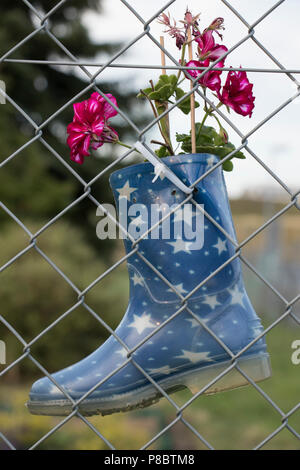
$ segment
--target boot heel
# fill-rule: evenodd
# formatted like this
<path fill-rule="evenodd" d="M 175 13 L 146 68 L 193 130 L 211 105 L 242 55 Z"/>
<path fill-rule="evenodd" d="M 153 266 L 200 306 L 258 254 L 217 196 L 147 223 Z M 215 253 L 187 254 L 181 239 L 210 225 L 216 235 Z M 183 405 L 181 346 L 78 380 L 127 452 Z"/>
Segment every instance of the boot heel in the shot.
<path fill-rule="evenodd" d="M 241 369 L 244 372 L 255 382 L 259 382 L 271 376 L 271 367 L 268 353 L 250 356 L 238 360 L 238 365 Z M 201 390 L 209 383 L 230 366 L 230 360 L 216 365 L 206 367 L 194 372 L 194 374 L 186 378 L 185 383 L 186 387 L 194 394 L 198 393 Z M 217 393 L 218 392 L 238 388 L 249 384 L 248 380 L 235 368 L 234 368 L 224 376 L 208 388 L 204 393 L 208 395 Z"/>

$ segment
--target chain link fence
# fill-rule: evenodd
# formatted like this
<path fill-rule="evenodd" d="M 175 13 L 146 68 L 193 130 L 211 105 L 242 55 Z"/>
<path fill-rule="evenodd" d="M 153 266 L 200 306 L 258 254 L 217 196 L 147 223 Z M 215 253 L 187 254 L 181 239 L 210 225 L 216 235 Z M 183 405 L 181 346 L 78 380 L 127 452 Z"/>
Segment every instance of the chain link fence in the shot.
<path fill-rule="evenodd" d="M 300 402 L 288 411 L 283 411 L 274 400 L 239 367 L 238 358 L 262 337 L 266 335 L 286 318 L 292 319 L 299 328 L 299 317 L 293 312 L 293 308 L 300 299 L 300 294 L 292 298 L 287 298 L 262 274 L 254 267 L 244 255 L 243 248 L 269 226 L 293 207 L 300 209 L 299 200 L 300 188 L 296 193 L 253 151 L 248 139 L 276 115 L 300 96 L 300 85 L 295 76 L 300 70 L 287 70 L 268 49 L 256 37 L 255 28 L 287 0 L 278 1 L 251 25 L 233 6 L 229 0 L 219 0 L 246 27 L 247 33 L 222 56 L 225 57 L 247 41 L 252 41 L 274 64 L 274 69 L 243 69 L 252 72 L 271 72 L 284 74 L 294 85 L 295 93 L 268 115 L 249 132 L 245 134 L 218 108 L 204 95 L 198 82 L 200 77 L 193 82 L 193 88 L 157 118 L 141 129 L 128 117 L 126 110 L 118 109 L 119 114 L 131 128 L 136 136 L 136 140 L 153 154 L 153 158 L 157 158 L 147 145 L 146 133 L 156 125 L 161 117 L 169 113 L 192 92 L 196 93 L 212 107 L 220 119 L 224 121 L 240 139 L 240 145 L 196 181 L 193 186 L 198 183 L 237 152 L 243 149 L 281 186 L 288 196 L 290 202 L 241 242 L 237 243 L 209 214 L 194 201 L 192 192 L 177 208 L 188 202 L 195 204 L 226 237 L 235 247 L 235 254 L 186 296 L 180 294 L 155 266 L 139 252 L 138 240 L 133 241 L 132 251 L 128 255 L 121 257 L 118 261 L 83 290 L 78 289 L 71 280 L 39 246 L 39 236 L 75 206 L 85 199 L 89 200 L 111 218 L 101 201 L 96 200 L 92 193 L 93 185 L 105 175 L 109 174 L 120 162 L 125 160 L 135 152 L 135 145 L 116 159 L 90 181 L 85 181 L 68 162 L 66 158 L 62 156 L 47 142 L 43 131 L 61 112 L 77 101 L 88 91 L 97 91 L 114 107 L 99 86 L 98 80 L 102 72 L 109 67 L 123 67 L 114 62 L 139 41 L 146 36 L 152 41 L 153 47 L 161 49 L 173 65 L 166 65 L 164 69 L 171 70 L 185 69 L 171 53 L 160 44 L 151 32 L 151 26 L 158 16 L 177 0 L 171 0 L 166 3 L 150 18 L 142 18 L 129 1 L 119 0 L 114 7 L 118 8 L 118 2 L 124 5 L 135 17 L 141 28 L 140 34 L 126 44 L 115 54 L 102 64 L 94 74 L 90 74 L 86 63 L 77 59 L 75 51 L 68 50 L 53 32 L 49 24 L 50 17 L 55 22 L 55 12 L 69 0 L 61 0 L 46 14 L 42 13 L 31 4 L 29 0 L 21 0 L 28 8 L 28 13 L 34 17 L 36 26 L 31 33 L 9 50 L 0 58 L 0 62 L 22 62 L 11 58 L 12 54 L 43 32 L 67 57 L 67 61 L 38 61 L 47 66 L 74 65 L 87 75 L 88 84 L 75 96 L 39 125 L 20 107 L 13 97 L 6 94 L 4 87 L 0 87 L 0 97 L 11 105 L 32 128 L 33 136 L 0 164 L 0 169 L 16 157 L 27 147 L 37 141 L 47 149 L 72 177 L 77 179 L 82 186 L 82 194 L 35 233 L 31 232 L 10 208 L 0 201 L 1 209 L 28 235 L 28 244 L 4 265 L 0 269 L 1 273 L 20 258 L 33 251 L 43 258 L 73 290 L 77 296 L 77 300 L 72 307 L 61 315 L 28 343 L 8 321 L 0 315 L 1 322 L 23 346 L 23 354 L 1 371 L 1 377 L 27 358 L 61 390 L 72 403 L 73 411 L 30 447 L 34 449 L 60 429 L 75 416 L 84 423 L 112 450 L 116 447 L 89 420 L 80 413 L 79 404 L 98 387 L 130 362 L 144 375 L 170 404 L 174 409 L 175 418 L 155 435 L 143 446 L 145 450 L 179 422 L 183 423 L 207 448 L 213 449 L 213 445 L 190 423 L 185 418 L 183 413 L 193 402 L 222 377 L 235 368 L 263 398 L 266 407 L 272 407 L 279 416 L 281 424 L 261 442 L 255 448 L 259 449 L 285 429 L 300 440 L 300 435 L 290 423 L 290 419 L 300 409 Z M 202 325 L 227 352 L 231 358 L 231 365 L 183 405 L 179 406 L 134 359 L 134 352 L 152 336 L 185 309 Z M 201 321 L 187 305 L 187 301 L 194 291 L 202 286 L 235 258 L 239 258 L 275 296 L 277 296 L 285 307 L 280 316 L 267 327 L 264 332 L 237 354 L 233 354 L 222 341 L 206 324 Z M 128 352 L 126 361 L 102 380 L 79 400 L 75 401 L 61 387 L 31 352 L 31 348 L 43 336 L 80 306 L 84 307 Z M 148 265 L 179 297 L 180 307 L 173 315 L 150 334 L 133 349 L 129 349 L 110 327 L 87 303 L 85 297 L 90 290 L 98 287 L 102 280 L 121 264 L 125 262 L 133 255 L 139 256 L 140 260 Z M 15 449 L 14 444 L 1 432 L 0 436 L 10 449 Z M 144 66 L 136 63 L 136 68 L 161 68 L 161 66 Z M 214 66 L 219 59 L 203 71 L 202 75 Z M 33 63 L 36 61 L 28 60 L 23 62 Z M 112 219 L 119 226 L 119 221 Z"/>

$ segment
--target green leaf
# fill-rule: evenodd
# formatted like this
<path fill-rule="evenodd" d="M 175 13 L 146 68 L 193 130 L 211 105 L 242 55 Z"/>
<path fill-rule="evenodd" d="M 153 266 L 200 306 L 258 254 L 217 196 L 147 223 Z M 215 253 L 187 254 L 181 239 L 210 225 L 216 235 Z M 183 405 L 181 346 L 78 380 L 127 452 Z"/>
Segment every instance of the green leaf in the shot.
<path fill-rule="evenodd" d="M 215 145 L 220 146 L 221 146 L 225 145 L 224 140 L 221 136 L 219 136 L 221 135 L 216 133 L 216 135 L 214 139 Z"/>
<path fill-rule="evenodd" d="M 174 75 L 170 75 L 169 77 L 169 81 L 172 86 L 174 89 L 175 90 L 178 80 L 176 75 L 172 74 Z"/>
<path fill-rule="evenodd" d="M 170 154 L 167 148 L 163 146 L 162 145 L 159 149 L 155 150 L 156 155 L 160 158 L 162 158 L 170 155 Z"/>
<path fill-rule="evenodd" d="M 142 90 L 147 96 L 153 91 L 151 87 L 147 88 L 146 88 Z M 144 98 L 144 99 L 146 98 L 143 93 L 140 92 L 137 96 L 137 98 Z"/>
<path fill-rule="evenodd" d="M 177 83 L 177 79 L 176 75 L 161 75 L 157 83 L 154 87 L 155 92 L 159 92 L 159 98 L 155 98 L 162 100 L 160 101 L 165 101 L 169 99 L 174 93 Z"/>
<path fill-rule="evenodd" d="M 176 106 L 185 114 L 189 114 L 191 110 L 190 101 L 190 97 L 188 97 L 179 104 Z M 176 100 L 178 100 L 184 96 L 185 94 L 184 90 L 178 87 L 176 87 L 175 92 Z M 199 107 L 199 103 L 195 101 L 195 108 L 197 108 Z"/>
<path fill-rule="evenodd" d="M 169 83 L 169 76 L 166 74 L 161 74 L 159 78 L 159 82 L 157 83 L 164 82 L 164 84 Z"/>
<path fill-rule="evenodd" d="M 174 75 L 160 75 L 157 85 L 156 84 L 155 89 L 157 89 L 166 84 L 171 85 L 171 86 L 174 90 L 177 84 L 177 76 L 173 74 Z"/>
<path fill-rule="evenodd" d="M 231 142 L 225 143 L 221 136 L 217 132 L 213 127 L 209 126 L 202 126 L 200 136 L 199 133 L 201 124 L 197 122 L 195 126 L 196 130 L 196 153 L 202 153 L 213 154 L 217 156 L 222 159 L 231 153 L 235 150 L 235 146 Z M 189 153 L 192 151 L 191 138 L 191 134 L 178 134 L 177 132 L 176 137 L 177 142 L 182 143 L 181 148 L 184 152 Z M 242 152 L 238 151 L 228 160 L 223 164 L 224 171 L 232 171 L 233 167 L 231 159 L 236 158 L 242 159 L 246 158 Z"/>
<path fill-rule="evenodd" d="M 228 171 L 229 172 L 233 170 L 233 164 L 231 160 L 228 160 L 222 164 L 223 169 L 224 171 Z"/>
<path fill-rule="evenodd" d="M 240 151 L 234 154 L 235 159 L 236 158 L 242 159 L 246 159 L 246 156 Z"/>
<path fill-rule="evenodd" d="M 151 93 L 149 93 L 148 97 L 150 98 L 148 99 L 155 100 L 160 100 L 160 93 L 157 91 L 151 91 Z"/>
<path fill-rule="evenodd" d="M 160 99 L 163 101 L 167 101 L 172 95 L 174 91 L 173 90 L 172 86 L 170 84 L 166 84 L 163 86 L 158 90 L 157 90 L 160 95 Z"/>
<path fill-rule="evenodd" d="M 174 95 L 178 80 L 176 75 L 160 75 L 159 79 L 156 85 L 154 85 L 154 90 L 150 87 L 143 89 L 144 95 L 141 91 L 137 96 L 139 98 L 145 98 L 144 94 L 147 95 L 150 100 L 159 101 L 163 102 L 168 101 L 170 97 Z"/>
<path fill-rule="evenodd" d="M 182 142 L 189 141 L 190 139 L 190 135 L 186 134 L 182 134 L 176 133 L 176 141 L 178 142 Z"/>

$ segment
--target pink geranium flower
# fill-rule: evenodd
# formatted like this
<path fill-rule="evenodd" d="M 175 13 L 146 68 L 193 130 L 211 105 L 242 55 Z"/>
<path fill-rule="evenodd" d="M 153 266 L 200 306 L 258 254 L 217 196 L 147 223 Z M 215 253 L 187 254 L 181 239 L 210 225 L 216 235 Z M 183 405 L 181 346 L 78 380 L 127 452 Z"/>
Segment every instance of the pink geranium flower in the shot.
<path fill-rule="evenodd" d="M 210 61 L 214 61 L 220 58 L 224 53 L 228 51 L 227 46 L 215 44 L 215 40 L 213 36 L 213 30 L 208 30 L 201 35 L 197 35 L 195 39 L 198 44 L 198 55 L 200 60 L 210 59 Z"/>
<path fill-rule="evenodd" d="M 218 92 L 218 96 L 221 102 L 233 109 L 237 113 L 242 115 L 251 117 L 254 106 L 254 102 L 255 98 L 252 93 L 253 85 L 248 80 L 246 72 L 242 71 L 229 71 L 225 84 L 223 87 L 221 92 Z"/>
<path fill-rule="evenodd" d="M 84 161 L 84 157 L 90 156 L 89 148 L 96 149 L 108 142 L 116 142 L 118 139 L 118 134 L 113 128 L 109 126 L 108 120 L 118 113 L 99 93 L 94 92 L 88 100 L 73 104 L 74 114 L 73 122 L 68 125 L 67 130 L 68 135 L 67 142 L 71 150 L 70 159 L 81 165 Z M 116 98 L 110 94 L 105 95 L 117 106 Z"/>
<path fill-rule="evenodd" d="M 199 79 L 199 83 L 203 86 L 208 88 L 213 91 L 219 92 L 221 85 L 221 80 L 220 76 L 222 72 L 221 70 L 216 70 L 212 69 L 207 72 Z M 208 67 L 210 63 L 209 59 L 202 62 L 195 60 L 190 61 L 185 65 L 188 67 Z M 199 77 L 203 72 L 203 70 L 189 70 L 188 73 L 194 78 Z M 222 68 L 224 64 L 222 60 L 214 66 Z M 187 74 L 188 79 L 189 78 Z"/>

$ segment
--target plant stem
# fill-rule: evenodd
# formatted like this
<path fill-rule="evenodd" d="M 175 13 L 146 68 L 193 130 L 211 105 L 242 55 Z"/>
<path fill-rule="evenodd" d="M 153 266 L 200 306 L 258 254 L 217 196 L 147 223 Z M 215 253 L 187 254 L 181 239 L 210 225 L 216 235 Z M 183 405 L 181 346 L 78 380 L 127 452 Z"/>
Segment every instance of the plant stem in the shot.
<path fill-rule="evenodd" d="M 221 130 L 222 128 L 223 130 L 223 126 L 222 126 L 220 121 L 216 115 L 212 114 L 210 115 L 215 118 Z"/>
<path fill-rule="evenodd" d="M 168 116 L 164 116 L 159 122 L 160 124 L 162 137 L 163 137 L 168 149 L 169 149 L 170 154 L 172 155 L 174 154 L 170 137 L 170 132 L 168 122 L 169 121 L 165 118 Z M 162 114 L 167 108 L 167 102 L 163 102 L 155 101 L 155 104 L 158 115 Z"/>
<path fill-rule="evenodd" d="M 223 127 L 220 122 L 216 115 L 212 112 L 213 110 L 213 108 L 211 106 L 208 110 L 207 108 L 207 104 L 205 101 L 205 106 L 204 110 L 206 111 L 203 119 L 200 125 L 199 129 L 197 133 L 197 140 L 200 136 L 201 134 L 201 131 L 208 116 L 211 116 L 215 118 L 219 125 L 220 129 L 223 129 Z M 224 104 L 220 102 L 217 106 L 217 108 L 219 108 Z"/>
<path fill-rule="evenodd" d="M 182 47 L 182 51 L 180 63 L 182 65 L 184 65 L 185 54 L 186 46 L 188 44 L 184 43 Z M 181 69 L 178 72 L 177 76 L 177 80 L 179 80 L 181 73 L 182 72 Z"/>
<path fill-rule="evenodd" d="M 117 144 L 126 148 L 131 149 L 132 149 L 132 146 L 126 144 L 118 140 L 119 141 L 114 142 Z M 138 153 L 140 153 L 139 151 Z"/>
<path fill-rule="evenodd" d="M 140 90 L 140 93 L 145 96 L 145 97 L 148 101 L 149 102 L 152 109 L 153 113 L 156 119 L 157 117 L 158 119 L 158 113 L 155 106 L 154 106 L 152 102 L 149 98 L 147 94 L 142 90 Z M 162 128 L 161 123 L 159 120 L 158 123 L 159 130 L 161 134 L 164 139 L 165 141 L 165 139 Z M 154 90 L 154 87 L 153 88 Z"/>
<path fill-rule="evenodd" d="M 151 140 L 151 144 L 152 143 L 159 145 L 168 149 L 169 153 L 171 154 L 175 153 L 173 151 L 173 149 L 170 149 L 170 148 L 166 143 L 155 140 Z M 171 153 L 170 152 L 171 151 Z"/>
<path fill-rule="evenodd" d="M 200 137 L 201 133 L 201 131 L 207 118 L 210 114 L 210 111 L 207 111 L 204 116 L 204 118 L 203 118 L 198 131 L 197 134 L 197 141 L 199 137 Z"/>

